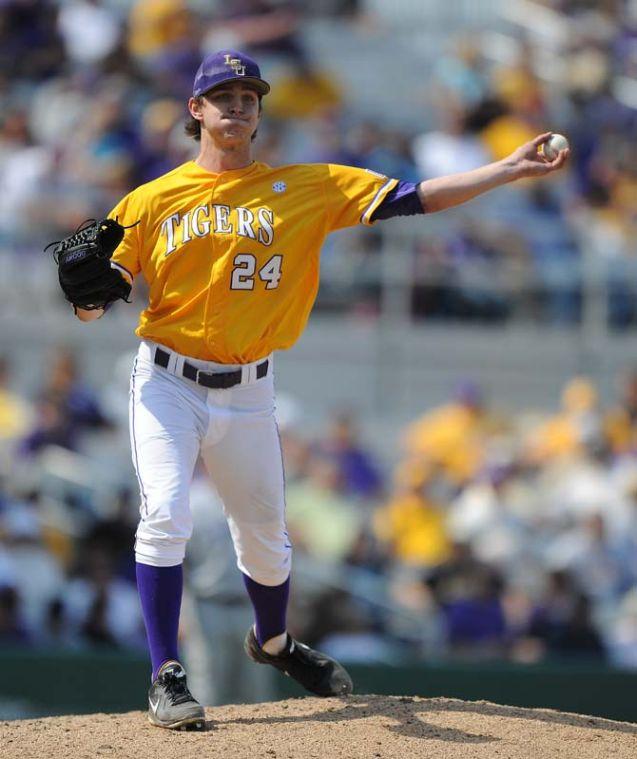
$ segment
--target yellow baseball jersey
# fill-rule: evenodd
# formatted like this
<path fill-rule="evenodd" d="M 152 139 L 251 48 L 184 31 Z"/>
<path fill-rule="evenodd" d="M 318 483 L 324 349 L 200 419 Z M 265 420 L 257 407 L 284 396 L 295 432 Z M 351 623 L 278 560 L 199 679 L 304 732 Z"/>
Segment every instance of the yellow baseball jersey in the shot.
<path fill-rule="evenodd" d="M 258 161 L 242 169 L 213 174 L 191 161 L 128 194 L 108 215 L 126 225 L 141 222 L 126 232 L 111 261 L 134 276 L 141 272 L 149 286 L 149 302 L 140 319 L 136 334 L 194 358 L 232 364 L 248 363 L 294 344 L 305 327 L 318 290 L 320 249 L 328 232 L 360 223 L 371 224 L 371 216 L 398 181 L 367 170 L 329 164 L 301 164 L 272 168 Z"/>

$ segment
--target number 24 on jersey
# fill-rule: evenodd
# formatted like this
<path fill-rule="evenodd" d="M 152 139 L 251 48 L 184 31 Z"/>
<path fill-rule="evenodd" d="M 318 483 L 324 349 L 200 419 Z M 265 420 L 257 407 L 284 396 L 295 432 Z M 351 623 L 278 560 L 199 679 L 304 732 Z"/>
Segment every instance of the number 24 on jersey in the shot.
<path fill-rule="evenodd" d="M 257 278 L 265 283 L 265 289 L 271 290 L 278 287 L 282 274 L 282 255 L 274 255 L 257 271 L 257 259 L 255 255 L 251 254 L 237 254 L 233 260 L 234 267 L 231 278 L 231 289 L 236 290 L 253 290 L 255 286 L 255 279 Z"/>

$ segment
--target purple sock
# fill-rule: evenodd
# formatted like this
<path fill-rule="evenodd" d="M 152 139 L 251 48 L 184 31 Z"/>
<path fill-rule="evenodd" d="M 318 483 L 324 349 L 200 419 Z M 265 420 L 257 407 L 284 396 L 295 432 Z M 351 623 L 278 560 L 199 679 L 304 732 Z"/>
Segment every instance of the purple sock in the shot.
<path fill-rule="evenodd" d="M 165 661 L 178 659 L 178 648 L 177 639 L 183 584 L 183 576 L 182 565 L 167 567 L 158 567 L 136 563 L 137 584 L 146 630 L 152 665 L 152 681 L 156 678 L 158 670 Z"/>
<path fill-rule="evenodd" d="M 275 586 L 266 586 L 256 582 L 244 574 L 244 582 L 255 612 L 256 630 L 256 636 L 260 646 L 270 639 L 286 631 L 286 615 L 289 592 L 290 578 L 288 577 L 282 584 Z"/>

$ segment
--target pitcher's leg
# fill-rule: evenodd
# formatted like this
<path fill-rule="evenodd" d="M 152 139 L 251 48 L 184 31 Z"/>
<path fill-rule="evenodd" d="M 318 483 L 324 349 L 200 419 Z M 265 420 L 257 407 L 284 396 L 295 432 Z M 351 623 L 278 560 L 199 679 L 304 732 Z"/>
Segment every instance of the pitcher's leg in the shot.
<path fill-rule="evenodd" d="M 279 586 L 289 578 L 291 564 L 291 547 L 285 522 L 284 479 L 280 443 L 274 416 L 258 415 L 253 416 L 236 416 L 220 441 L 202 448 L 201 456 L 223 502 L 235 549 L 239 569 L 255 582 L 268 587 Z"/>
<path fill-rule="evenodd" d="M 285 523 L 284 482 L 280 442 L 272 408 L 266 396 L 268 385 L 264 382 L 238 391 L 231 396 L 220 416 L 231 420 L 217 439 L 202 448 L 202 457 L 214 481 L 225 507 L 237 557 L 254 609 L 256 626 L 249 629 L 244 644 L 245 652 L 254 662 L 270 665 L 293 678 L 309 691 L 322 696 L 344 695 L 352 692 L 352 681 L 345 669 L 335 660 L 292 639 L 286 628 L 286 616 L 291 560 L 291 548 Z"/>
<path fill-rule="evenodd" d="M 273 640 L 274 650 L 282 648 L 286 640 L 286 615 L 289 590 L 289 578 L 291 559 L 291 548 L 285 523 L 284 478 L 280 442 L 274 417 L 266 413 L 238 414 L 219 442 L 202 449 L 202 457 L 223 501 L 237 557 L 237 563 L 244 576 L 245 585 L 255 612 L 257 638 L 262 644 Z"/>
<path fill-rule="evenodd" d="M 177 379 L 138 359 L 131 380 L 130 429 L 133 461 L 139 481 L 141 498 L 140 519 L 136 540 L 137 580 L 153 669 L 153 681 L 165 661 L 178 660 L 177 637 L 183 583 L 182 566 L 186 543 L 193 529 L 189 506 L 189 489 L 198 453 L 202 423 L 196 407 L 197 396 L 190 398 Z"/>

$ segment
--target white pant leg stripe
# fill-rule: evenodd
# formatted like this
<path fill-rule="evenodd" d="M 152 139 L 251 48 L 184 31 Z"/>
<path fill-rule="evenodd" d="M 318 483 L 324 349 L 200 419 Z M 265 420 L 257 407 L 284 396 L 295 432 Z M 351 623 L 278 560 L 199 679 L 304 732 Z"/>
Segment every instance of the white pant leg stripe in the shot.
<path fill-rule="evenodd" d="M 135 430 L 135 378 L 138 359 L 136 357 L 132 375 L 131 400 L 131 427 L 132 447 L 134 462 L 134 466 L 139 486 L 142 499 L 142 505 L 144 508 L 144 516 L 148 514 L 148 507 L 146 494 L 143 485 L 139 468 Z"/>

